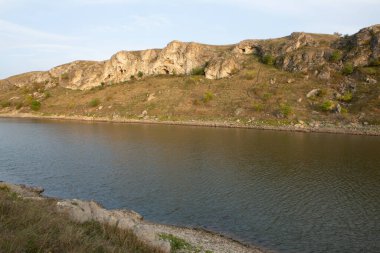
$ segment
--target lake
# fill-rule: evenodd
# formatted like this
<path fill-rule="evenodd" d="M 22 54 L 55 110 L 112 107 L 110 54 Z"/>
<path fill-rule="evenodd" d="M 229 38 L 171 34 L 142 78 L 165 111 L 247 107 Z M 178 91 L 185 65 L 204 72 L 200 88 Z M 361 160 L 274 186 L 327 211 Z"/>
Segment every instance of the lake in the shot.
<path fill-rule="evenodd" d="M 203 228 L 221 233 L 244 242 L 274 251 L 285 252 L 380 252 L 380 137 L 268 131 L 247 129 L 236 129 L 159 125 L 101 123 L 16 119 L 0 119 L 0 180 L 45 187 L 45 195 L 63 198 L 76 198 L 97 201 L 107 208 L 123 208 L 135 210 L 149 220 L 161 223 Z"/>

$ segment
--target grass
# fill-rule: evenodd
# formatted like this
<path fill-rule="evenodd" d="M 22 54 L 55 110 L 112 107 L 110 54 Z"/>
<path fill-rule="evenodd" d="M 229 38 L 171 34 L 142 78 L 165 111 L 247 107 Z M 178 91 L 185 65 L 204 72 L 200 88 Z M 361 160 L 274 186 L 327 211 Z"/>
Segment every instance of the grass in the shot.
<path fill-rule="evenodd" d="M 97 222 L 88 222 L 81 224 L 69 221 L 68 216 L 55 212 L 55 200 L 43 200 L 39 201 L 22 199 L 5 187 L 0 188 L 0 252 L 76 252 L 80 253 L 85 252 L 137 252 L 141 253 L 150 252 L 160 252 L 141 243 L 132 232 L 103 225 Z"/>
<path fill-rule="evenodd" d="M 203 102 L 206 103 L 210 102 L 214 97 L 214 96 L 211 92 L 207 91 L 209 92 L 205 92 L 202 99 Z"/>

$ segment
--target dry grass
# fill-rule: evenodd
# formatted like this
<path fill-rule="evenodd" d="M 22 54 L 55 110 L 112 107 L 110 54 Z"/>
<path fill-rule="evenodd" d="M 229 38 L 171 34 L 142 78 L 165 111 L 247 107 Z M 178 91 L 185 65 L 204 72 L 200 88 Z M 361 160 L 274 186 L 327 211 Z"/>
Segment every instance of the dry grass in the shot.
<path fill-rule="evenodd" d="M 55 211 L 55 200 L 25 200 L 20 198 L 15 194 L 4 188 L 0 190 L 0 252 L 88 252 L 159 252 L 159 251 L 148 247 L 138 240 L 132 232 L 103 225 L 97 222 L 89 222 L 82 224 L 75 223 L 68 220 L 68 217 Z"/>
<path fill-rule="evenodd" d="M 326 113 L 321 110 L 321 105 L 326 99 L 341 102 L 334 97 L 334 92 L 339 90 L 339 86 L 345 78 L 341 73 L 335 73 L 329 81 L 322 81 L 311 75 L 307 78 L 305 74 L 282 71 L 273 66 L 262 64 L 258 58 L 247 54 L 242 70 L 230 78 L 218 80 L 208 80 L 203 76 L 170 76 L 166 75 L 147 77 L 137 80 L 96 88 L 86 91 L 75 91 L 57 87 L 49 90 L 50 96 L 41 99 L 41 107 L 39 112 L 48 115 L 56 114 L 72 116 L 76 115 L 114 118 L 118 117 L 137 119 L 145 109 L 150 119 L 167 120 L 234 121 L 238 119 L 242 122 L 246 122 L 252 118 L 263 121 L 275 122 L 285 116 L 280 112 L 284 105 L 288 105 L 291 109 L 286 117 L 288 123 L 300 121 L 315 121 L 346 122 L 356 121 L 360 113 L 365 113 L 363 120 L 376 123 L 374 119 L 378 118 L 380 98 L 380 67 L 364 68 L 360 71 L 377 79 L 379 83 L 369 85 L 362 81 L 357 81 L 357 88 L 353 95 L 352 101 L 341 104 L 347 112 L 343 119 L 332 112 Z M 22 89 L 15 89 L 0 93 L 0 102 L 6 104 L 13 96 L 18 98 L 12 100 L 8 106 L 0 110 L 19 110 L 19 112 L 30 112 L 29 102 L 30 96 L 35 91 L 33 87 Z M 311 99 L 306 99 L 306 94 L 311 90 L 316 88 L 324 90 L 322 96 Z M 206 93 L 213 94 L 212 99 L 206 103 L 202 102 Z M 100 101 L 93 107 L 91 101 Z M 148 99 L 153 93 L 155 98 Z M 240 112 L 237 116 L 236 111 Z"/>

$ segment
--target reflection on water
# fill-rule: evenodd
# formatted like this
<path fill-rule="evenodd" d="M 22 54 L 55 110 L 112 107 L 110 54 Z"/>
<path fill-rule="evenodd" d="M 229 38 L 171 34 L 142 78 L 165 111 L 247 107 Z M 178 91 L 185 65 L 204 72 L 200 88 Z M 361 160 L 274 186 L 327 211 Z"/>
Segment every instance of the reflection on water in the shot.
<path fill-rule="evenodd" d="M 380 252 L 380 141 L 378 137 L 319 134 L 292 133 L 238 129 L 225 129 L 175 126 L 61 122 L 34 120 L 19 120 L 1 119 L 0 124 L 0 180 L 44 186 L 46 194 L 66 198 L 94 199 L 108 208 L 126 208 L 135 210 L 150 220 L 166 223 L 202 227 L 223 233 L 246 242 L 282 252 Z"/>

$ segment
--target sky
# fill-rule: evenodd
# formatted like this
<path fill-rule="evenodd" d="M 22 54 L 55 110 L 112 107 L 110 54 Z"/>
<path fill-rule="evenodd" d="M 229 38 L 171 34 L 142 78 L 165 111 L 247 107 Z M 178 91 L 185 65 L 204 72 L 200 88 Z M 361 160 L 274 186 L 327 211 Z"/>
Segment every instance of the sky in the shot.
<path fill-rule="evenodd" d="M 6 0 L 0 0 L 0 79 L 24 72 L 38 70 L 47 70 L 55 66 L 76 60 L 106 60 L 119 50 L 136 50 L 152 48 L 162 48 L 172 40 L 191 41 L 209 44 L 233 44 L 245 39 L 260 39 L 286 36 L 295 31 L 301 31 L 317 33 L 333 33 L 352 34 L 365 27 L 380 23 L 380 0 L 183 0 L 172 1 L 162 0 Z"/>

